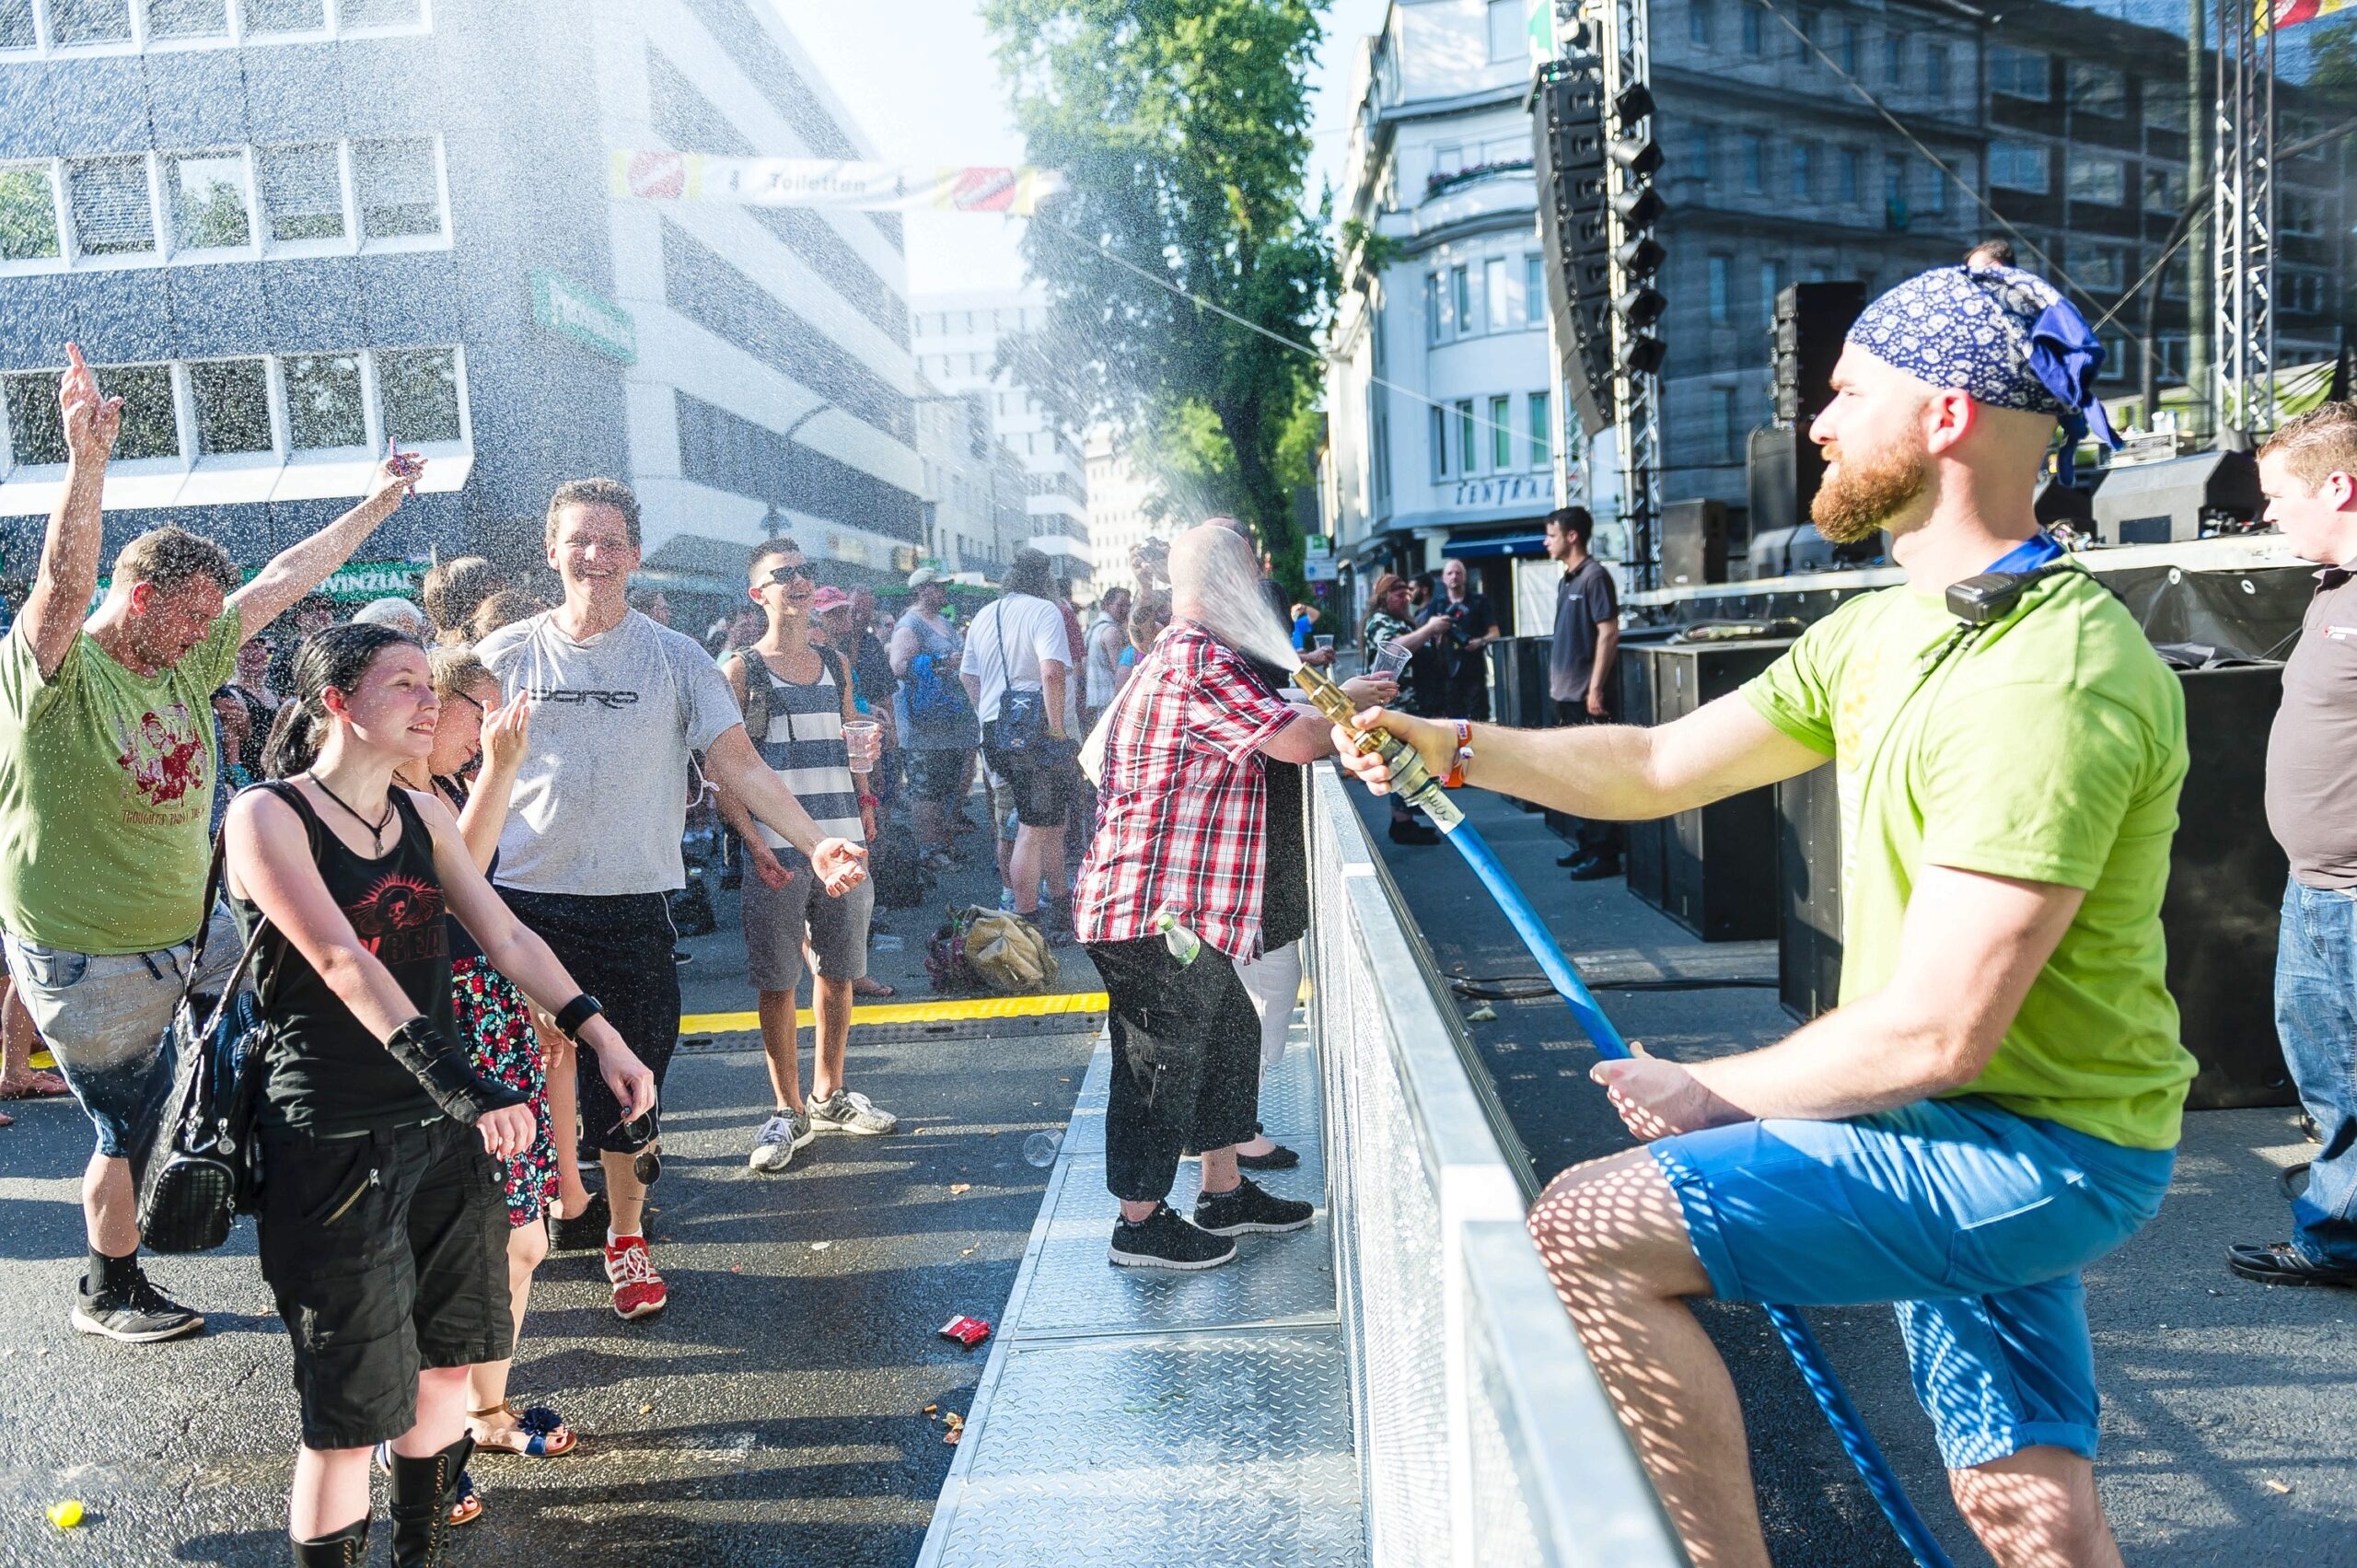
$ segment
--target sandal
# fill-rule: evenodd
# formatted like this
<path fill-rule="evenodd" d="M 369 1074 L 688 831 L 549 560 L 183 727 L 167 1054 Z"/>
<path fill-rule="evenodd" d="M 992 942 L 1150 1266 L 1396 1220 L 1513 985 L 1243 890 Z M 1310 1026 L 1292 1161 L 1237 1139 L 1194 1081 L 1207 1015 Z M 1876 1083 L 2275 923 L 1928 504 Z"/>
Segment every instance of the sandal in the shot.
<path fill-rule="evenodd" d="M 510 1454 L 537 1458 L 557 1458 L 573 1450 L 578 1438 L 553 1409 L 540 1404 L 517 1410 L 511 1400 L 482 1410 L 470 1410 L 467 1413 L 470 1424 L 480 1424 L 493 1415 L 505 1414 L 513 1419 L 513 1425 L 483 1431 L 476 1436 L 477 1451 Z"/>
<path fill-rule="evenodd" d="M 896 988 L 887 983 L 864 976 L 853 981 L 853 990 L 855 996 L 874 998 L 890 998 L 897 994 Z"/>
<path fill-rule="evenodd" d="M 69 1087 L 64 1079 L 55 1074 L 39 1070 L 29 1070 L 20 1081 L 13 1086 L 0 1086 L 0 1099 L 32 1099 L 61 1097 L 70 1093 Z"/>

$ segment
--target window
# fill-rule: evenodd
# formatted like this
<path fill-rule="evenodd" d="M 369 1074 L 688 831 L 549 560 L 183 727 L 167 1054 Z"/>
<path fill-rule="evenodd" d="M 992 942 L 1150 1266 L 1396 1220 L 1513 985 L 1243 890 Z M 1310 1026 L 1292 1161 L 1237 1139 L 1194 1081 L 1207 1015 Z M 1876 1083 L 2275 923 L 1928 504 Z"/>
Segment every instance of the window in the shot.
<path fill-rule="evenodd" d="M 2088 246 L 2083 245 L 2072 248 L 2069 258 L 2071 273 L 2077 283 L 2085 288 L 2111 292 L 2122 288 L 2127 269 L 2121 248 L 2110 245 Z"/>
<path fill-rule="evenodd" d="M 1987 65 L 1991 91 L 2035 101 L 2051 100 L 2050 61 L 2046 53 L 2022 50 L 2005 44 L 1992 43 L 1988 48 Z"/>
<path fill-rule="evenodd" d="M 256 358 L 194 363 L 188 367 L 200 457 L 265 452 L 273 448 L 266 360 Z"/>
<path fill-rule="evenodd" d="M 423 137 L 407 139 L 355 142 L 353 146 L 353 168 L 363 238 L 370 240 L 439 235 L 443 227 L 433 142 Z"/>
<path fill-rule="evenodd" d="M 1805 141 L 1796 141 L 1791 146 L 1793 195 L 1797 202 L 1805 203 L 1815 199 L 1814 145 Z"/>
<path fill-rule="evenodd" d="M 246 32 L 250 34 L 311 32 L 324 31 L 327 26 L 324 0 L 241 0 Z"/>
<path fill-rule="evenodd" d="M 2315 315 L 2323 311 L 2325 293 L 2323 275 L 2312 273 L 2297 273 L 2285 275 L 2285 302 L 2289 308 L 2296 313 Z"/>
<path fill-rule="evenodd" d="M 1550 393 L 1545 389 L 1530 392 L 1527 401 L 1529 466 L 1542 469 L 1550 466 L 1552 456 L 1552 430 L 1550 417 Z"/>
<path fill-rule="evenodd" d="M 2173 215 L 2185 206 L 2184 170 L 2147 162 L 2143 168 L 2143 204 L 2148 210 Z"/>
<path fill-rule="evenodd" d="M 1903 154 L 1886 154 L 1885 165 L 1884 199 L 1887 206 L 1904 210 L 1907 200 L 1906 181 L 1907 159 Z"/>
<path fill-rule="evenodd" d="M 49 0 L 50 34 L 52 44 L 59 47 L 128 42 L 133 36 L 129 0 Z"/>
<path fill-rule="evenodd" d="M 257 149 L 257 173 L 265 237 L 277 243 L 343 239 L 346 234 L 339 153 L 333 143 Z"/>
<path fill-rule="evenodd" d="M 1714 325 L 1730 325 L 1732 320 L 1731 301 L 1732 258 L 1724 254 L 1713 253 L 1708 256 L 1708 309 L 1710 322 Z"/>
<path fill-rule="evenodd" d="M 1528 55 L 1527 27 L 1522 0 L 1489 0 L 1487 10 L 1490 62 L 1496 64 L 1527 59 Z"/>
<path fill-rule="evenodd" d="M 1484 286 L 1488 331 L 1504 332 L 1512 324 L 1509 318 L 1510 301 L 1508 295 L 1508 262 L 1504 257 L 1489 258 L 1484 263 Z"/>
<path fill-rule="evenodd" d="M 240 152 L 169 155 L 164 160 L 165 189 L 171 226 L 174 252 L 246 248 L 251 243 L 245 156 Z"/>
<path fill-rule="evenodd" d="M 456 352 L 446 348 L 417 350 L 378 350 L 374 354 L 382 428 L 388 437 L 404 444 L 455 443 L 462 438 L 459 374 Z"/>
<path fill-rule="evenodd" d="M 70 160 L 64 165 L 77 253 L 86 256 L 134 255 L 153 252 L 156 243 L 145 157 L 134 156 Z"/>
<path fill-rule="evenodd" d="M 1785 286 L 1784 263 L 1780 260 L 1767 260 L 1760 262 L 1761 318 L 1763 324 L 1773 327 L 1777 298 Z"/>
<path fill-rule="evenodd" d="M 1839 198 L 1842 203 L 1853 204 L 1863 200 L 1864 170 L 1864 155 L 1860 149 L 1844 147 L 1840 152 Z"/>
<path fill-rule="evenodd" d="M 1819 29 L 1821 18 L 1817 12 L 1802 12 L 1799 17 L 1797 28 L 1794 36 L 1794 60 L 1795 64 L 1805 66 L 1814 63 L 1815 53 L 1811 47 L 1811 41 Z"/>
<path fill-rule="evenodd" d="M 2068 63 L 2067 80 L 2070 105 L 2075 110 L 2107 118 L 2124 118 L 2126 110 L 2126 78 L 2119 69 L 2088 61 L 2073 60 Z"/>
<path fill-rule="evenodd" d="M 1543 258 L 1537 251 L 1525 254 L 1524 262 L 1525 323 L 1531 326 L 1543 326 L 1546 317 L 1546 290 L 1543 273 Z"/>
<path fill-rule="evenodd" d="M 2125 164 L 2120 159 L 2073 150 L 2068 159 L 2068 193 L 2073 200 L 2114 206 L 2124 205 L 2126 199 Z"/>
<path fill-rule="evenodd" d="M 1945 215 L 1949 208 L 1949 178 L 1937 164 L 1926 159 L 1923 168 L 1923 194 L 1922 210 L 1929 215 Z"/>
<path fill-rule="evenodd" d="M 2155 77 L 2143 79 L 2141 88 L 2141 102 L 2144 124 L 2182 134 L 2188 127 L 2188 101 L 2182 82 Z"/>
<path fill-rule="evenodd" d="M 152 39 L 226 38 L 229 32 L 226 0 L 145 0 L 147 35 Z"/>
<path fill-rule="evenodd" d="M 1435 479 L 1446 479 L 1449 474 L 1447 428 L 1447 412 L 1444 407 L 1436 405 L 1431 409 L 1431 442 L 1433 457 L 1433 472 Z"/>
<path fill-rule="evenodd" d="M 2105 350 L 2104 361 L 2097 374 L 2097 380 L 2107 383 L 2119 383 L 2126 380 L 2132 362 L 2130 341 L 2124 333 L 2107 332 L 2098 339 Z"/>
<path fill-rule="evenodd" d="M 14 465 L 62 465 L 69 459 L 57 398 L 57 376 L 52 372 L 0 376 L 0 402 L 5 402 L 6 423 L 11 440 Z"/>
<path fill-rule="evenodd" d="M 1451 296 L 1452 315 L 1457 336 L 1469 336 L 1474 331 L 1475 318 L 1471 303 L 1469 269 L 1466 264 L 1451 268 Z"/>
<path fill-rule="evenodd" d="M 1459 173 L 1465 165 L 1463 148 L 1454 144 L 1435 147 L 1434 157 L 1434 178 L 1438 179 Z"/>
<path fill-rule="evenodd" d="M 1492 470 L 1503 472 L 1514 468 L 1514 432 L 1511 422 L 1511 397 L 1499 394 L 1489 399 L 1490 436 Z"/>
<path fill-rule="evenodd" d="M 1742 39 L 1745 54 L 1756 58 L 1765 55 L 1765 9 L 1757 0 L 1745 0 L 1742 11 Z"/>
<path fill-rule="evenodd" d="M 1446 334 L 1439 273 L 1429 273 L 1424 275 L 1425 313 L 1428 325 L 1428 343 L 1437 343 L 1444 341 Z"/>
<path fill-rule="evenodd" d="M 1903 88 L 1906 85 L 1907 40 L 1904 34 L 1892 30 L 1884 35 L 1884 75 L 1887 82 L 1895 88 Z"/>
<path fill-rule="evenodd" d="M 1854 23 L 1845 21 L 1840 23 L 1837 36 L 1838 47 L 1836 57 L 1843 73 L 1854 78 L 1858 75 L 1859 64 L 1858 52 L 1859 33 Z"/>
<path fill-rule="evenodd" d="M 1456 403 L 1459 468 L 1461 474 L 1471 474 L 1476 469 L 1476 455 L 1479 450 L 1474 402 L 1470 399 L 1459 401 Z"/>
<path fill-rule="evenodd" d="M 121 428 L 113 454 L 117 460 L 179 457 L 180 446 L 170 367 L 165 364 L 112 367 L 104 372 L 101 388 L 106 395 L 122 399 Z"/>
<path fill-rule="evenodd" d="M 1991 141 L 1989 153 L 1989 182 L 1992 187 L 2043 193 L 2050 190 L 2049 149 L 2043 145 L 1999 139 Z"/>
<path fill-rule="evenodd" d="M 1706 186 L 1713 182 L 1715 153 L 1715 132 L 1710 126 L 1696 126 L 1690 157 L 1692 176 Z"/>
<path fill-rule="evenodd" d="M 1712 29 L 1712 0 L 1688 0 L 1688 34 L 1689 41 L 1694 47 L 1706 49 L 1710 46 Z"/>
<path fill-rule="evenodd" d="M 1767 138 L 1759 134 L 1744 133 L 1741 139 L 1743 188 L 1747 193 L 1765 194 L 1767 188 Z"/>
<path fill-rule="evenodd" d="M 2282 230 L 2287 235 L 2315 237 L 2323 233 L 2322 209 L 2318 200 L 2313 195 L 2282 190 L 2279 196 Z"/>
<path fill-rule="evenodd" d="M 0 168 L 0 262 L 56 259 L 61 254 L 51 169 L 45 165 Z"/>
<path fill-rule="evenodd" d="M 1927 43 L 1925 53 L 1925 89 L 1933 99 L 1945 99 L 1949 89 L 1949 48 L 1945 42 Z"/>
<path fill-rule="evenodd" d="M 1711 391 L 1713 412 L 1713 427 L 1715 436 L 1716 456 L 1723 461 L 1731 461 L 1737 456 L 1739 436 L 1736 425 L 1736 397 L 1735 389 L 1730 388 L 1713 388 Z"/>
<path fill-rule="evenodd" d="M 0 0 L 0 51 L 28 51 L 37 48 L 39 40 L 32 9 L 32 0 Z"/>
<path fill-rule="evenodd" d="M 284 361 L 290 444 L 296 451 L 369 447 L 358 354 L 294 356 Z"/>

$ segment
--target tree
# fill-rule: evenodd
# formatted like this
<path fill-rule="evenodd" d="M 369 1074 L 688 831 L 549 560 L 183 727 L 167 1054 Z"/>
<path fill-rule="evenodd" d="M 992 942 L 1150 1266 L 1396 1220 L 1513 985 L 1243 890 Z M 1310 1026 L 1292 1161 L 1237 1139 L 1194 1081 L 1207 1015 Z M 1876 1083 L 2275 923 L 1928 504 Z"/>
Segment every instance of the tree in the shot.
<path fill-rule="evenodd" d="M 1290 506 L 1292 490 L 1307 479 L 1300 441 L 1286 438 L 1319 389 L 1321 360 L 1276 339 L 1309 342 L 1323 327 L 1333 294 L 1333 261 L 1324 239 L 1324 215 L 1303 207 L 1304 169 L 1311 148 L 1306 84 L 1329 0 L 987 0 L 984 11 L 1032 163 L 1062 170 L 1069 188 L 1044 206 L 1024 241 L 1030 270 L 1049 291 L 1048 323 L 1030 352 L 1060 365 L 1059 414 L 1075 424 L 1106 419 L 1183 475 L 1189 497 L 1220 497 L 1255 528 L 1288 592 L 1300 592 L 1303 543 Z"/>

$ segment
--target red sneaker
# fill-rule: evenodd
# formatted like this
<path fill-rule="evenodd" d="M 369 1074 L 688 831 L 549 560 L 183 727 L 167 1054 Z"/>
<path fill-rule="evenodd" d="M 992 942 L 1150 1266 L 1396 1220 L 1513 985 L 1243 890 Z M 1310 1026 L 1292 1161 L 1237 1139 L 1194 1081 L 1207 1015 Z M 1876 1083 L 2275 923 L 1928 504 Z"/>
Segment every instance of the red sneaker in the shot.
<path fill-rule="evenodd" d="M 651 1263 L 644 1237 L 632 1235 L 604 1247 L 605 1270 L 611 1284 L 614 1308 L 622 1319 L 633 1319 L 661 1312 L 668 1303 L 667 1286 Z"/>

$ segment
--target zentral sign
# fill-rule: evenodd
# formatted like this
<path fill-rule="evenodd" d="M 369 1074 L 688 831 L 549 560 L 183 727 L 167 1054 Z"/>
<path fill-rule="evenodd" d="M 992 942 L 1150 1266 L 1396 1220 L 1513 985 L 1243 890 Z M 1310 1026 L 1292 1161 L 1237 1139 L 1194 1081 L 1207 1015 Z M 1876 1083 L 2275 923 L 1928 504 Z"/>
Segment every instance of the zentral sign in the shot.
<path fill-rule="evenodd" d="M 1455 485 L 1450 505 L 1460 508 L 1485 508 L 1527 502 L 1545 507 L 1553 506 L 1554 487 L 1551 474 L 1532 474 L 1461 480 Z"/>
<path fill-rule="evenodd" d="M 636 363 L 635 323 L 630 313 L 554 273 L 536 268 L 531 273 L 535 319 L 538 324 L 627 366 Z"/>

